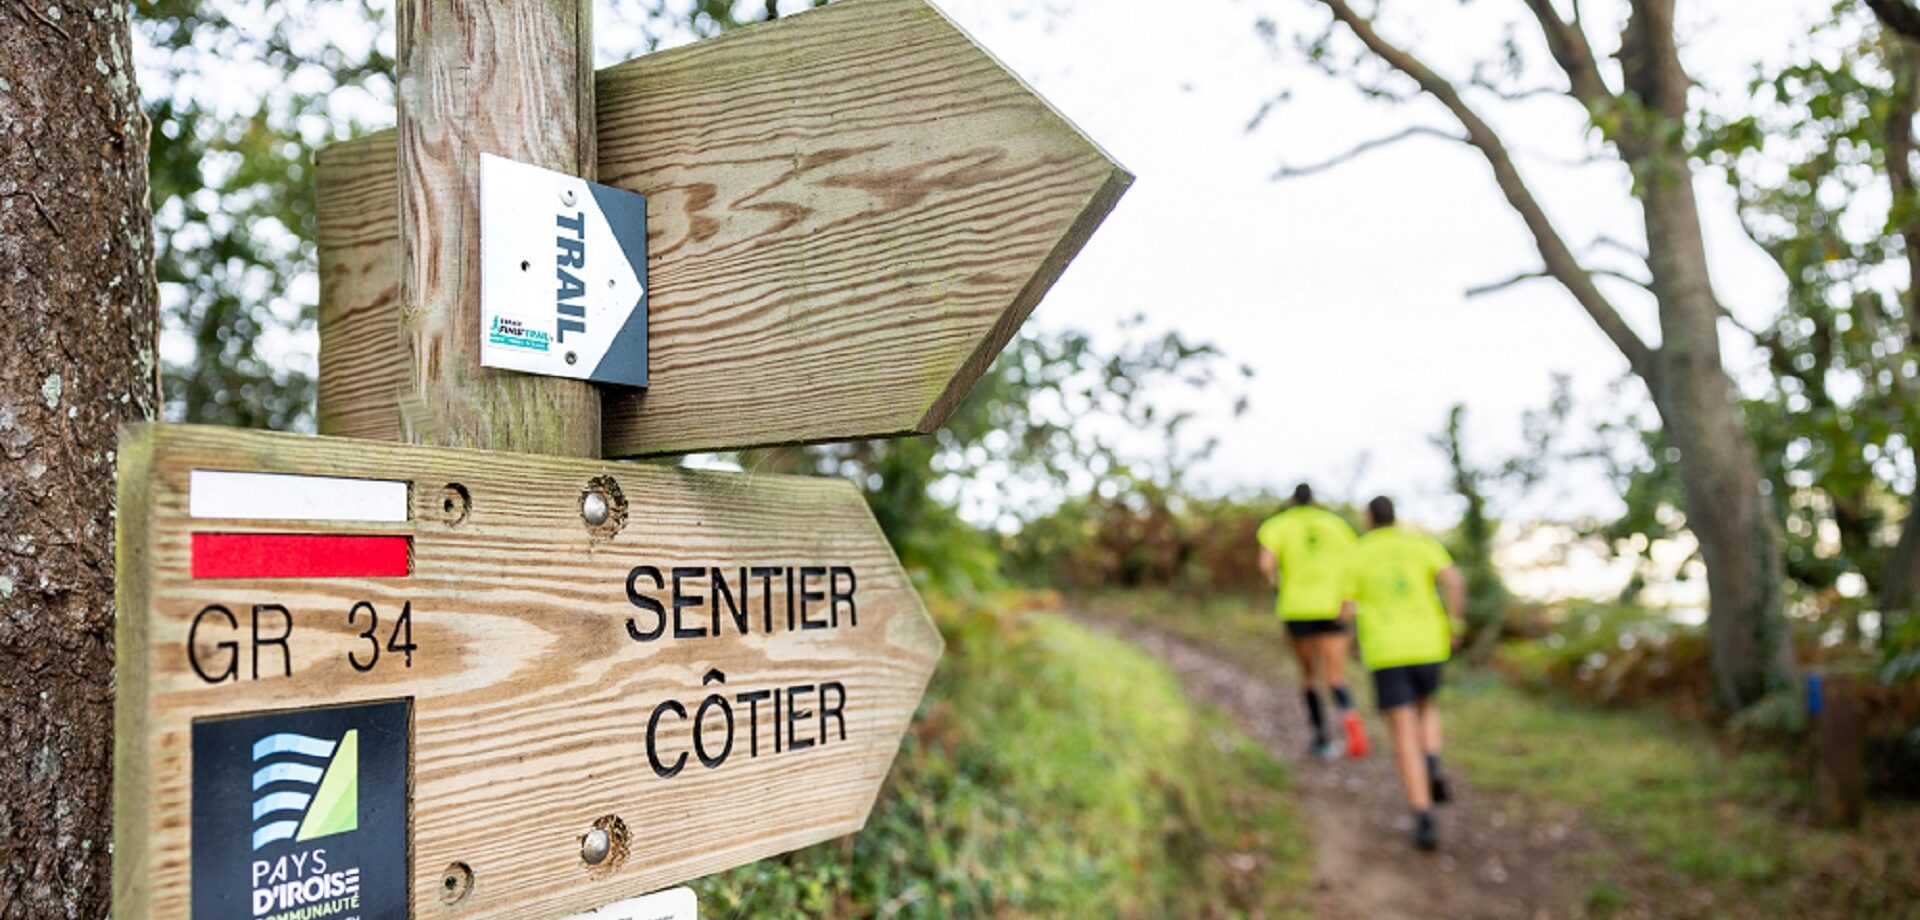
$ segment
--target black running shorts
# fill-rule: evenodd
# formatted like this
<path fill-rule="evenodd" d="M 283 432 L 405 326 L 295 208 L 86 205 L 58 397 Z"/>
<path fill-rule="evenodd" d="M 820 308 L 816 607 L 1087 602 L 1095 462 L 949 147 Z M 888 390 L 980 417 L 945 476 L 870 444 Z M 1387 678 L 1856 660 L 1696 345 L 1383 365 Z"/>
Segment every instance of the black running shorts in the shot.
<path fill-rule="evenodd" d="M 1372 672 L 1378 708 L 1382 712 L 1421 701 L 1437 693 L 1442 681 L 1442 663 L 1430 663 L 1383 668 Z"/>
<path fill-rule="evenodd" d="M 1345 633 L 1345 628 L 1339 619 L 1315 619 L 1313 620 L 1284 620 L 1288 635 L 1295 639 L 1323 635 L 1332 635 Z"/>

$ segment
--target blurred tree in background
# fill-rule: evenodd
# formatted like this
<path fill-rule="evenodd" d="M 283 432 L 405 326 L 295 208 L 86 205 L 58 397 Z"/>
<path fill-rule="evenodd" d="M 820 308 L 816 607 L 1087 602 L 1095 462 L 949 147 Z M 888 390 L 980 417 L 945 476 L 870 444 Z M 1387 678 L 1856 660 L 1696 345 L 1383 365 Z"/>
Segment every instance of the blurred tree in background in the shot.
<path fill-rule="evenodd" d="M 389 3 L 366 0 L 290 0 L 273 4 L 248 0 L 142 0 L 135 8 L 144 107 L 152 125 L 150 157 L 156 236 L 156 273 L 162 297 L 162 351 L 168 419 L 253 427 L 311 430 L 313 356 L 301 349 L 314 330 L 312 151 L 360 128 L 329 109 L 336 91 L 348 87 L 390 102 L 392 64 L 371 43 Z M 315 23 L 349 16 L 359 19 L 368 44 L 358 49 L 328 41 Z"/>
<path fill-rule="evenodd" d="M 1744 413 L 1759 449 L 1786 545 L 1786 568 L 1800 613 L 1820 628 L 1837 625 L 1851 642 L 1878 641 L 1890 660 L 1910 656 L 1920 645 L 1912 624 L 1920 590 L 1920 517 L 1915 516 L 1920 423 L 1920 198 L 1916 198 L 1914 119 L 1920 91 L 1920 44 L 1886 25 L 1868 6 L 1898 9 L 1902 3 L 1843 3 L 1814 32 L 1823 40 L 1798 50 L 1791 65 L 1758 72 L 1734 112 L 1707 112 L 1698 141 L 1699 156 L 1719 167 L 1737 196 L 1741 224 L 1754 243 L 1774 261 L 1786 282 L 1786 297 L 1768 322 L 1738 326 L 1760 352 L 1764 373 L 1745 387 Z M 1640 547 L 1675 533 L 1678 495 L 1665 434 L 1647 418 L 1623 418 L 1610 427 L 1616 476 L 1629 510 L 1606 530 L 1611 537 L 1643 536 Z"/>
<path fill-rule="evenodd" d="M 1497 570 L 1494 557 L 1497 522 L 1489 512 L 1488 480 L 1497 474 L 1473 466 L 1467 458 L 1463 432 L 1466 407 L 1457 403 L 1450 411 L 1444 431 L 1433 440 L 1447 457 L 1453 489 L 1464 505 L 1461 519 L 1448 543 L 1449 552 L 1465 577 L 1467 590 L 1466 633 L 1462 642 L 1472 658 L 1483 659 L 1499 636 L 1510 595 Z"/>
<path fill-rule="evenodd" d="M 1920 519 L 1913 515 L 1920 426 L 1920 200 L 1916 196 L 1914 117 L 1920 94 L 1920 47 L 1856 4 L 1840 4 L 1819 32 L 1846 37 L 1838 57 L 1806 50 L 1792 66 L 1755 75 L 1751 109 L 1710 121 L 1702 144 L 1738 193 L 1741 221 L 1750 237 L 1775 261 L 1788 283 L 1785 304 L 1770 324 L 1748 331 L 1766 358 L 1767 386 L 1748 403 L 1748 416 L 1764 451 L 1789 540 L 1789 573 L 1817 604 L 1837 608 L 1853 636 L 1860 636 L 1860 613 L 1876 605 L 1895 621 L 1909 616 L 1920 595 Z"/>

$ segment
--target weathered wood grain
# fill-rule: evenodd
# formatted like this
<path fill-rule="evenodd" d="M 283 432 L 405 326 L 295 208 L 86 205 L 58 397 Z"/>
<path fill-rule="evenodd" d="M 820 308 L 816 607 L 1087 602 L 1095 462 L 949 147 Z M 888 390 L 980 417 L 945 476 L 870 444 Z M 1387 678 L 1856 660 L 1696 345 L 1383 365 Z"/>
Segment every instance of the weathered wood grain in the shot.
<path fill-rule="evenodd" d="M 397 236 L 398 195 L 396 134 L 389 130 L 363 139 L 329 146 L 316 154 L 316 234 L 321 297 L 319 303 L 319 429 L 325 434 L 386 440 L 400 440 L 399 398 L 410 382 L 410 341 L 399 319 L 400 251 Z"/>
<path fill-rule="evenodd" d="M 482 367 L 479 289 L 479 154 L 489 153 L 591 178 L 594 143 L 590 0 L 400 0 L 397 17 L 399 322 L 410 344 L 407 383 L 398 389 L 400 436 L 408 442 L 582 456 L 599 456 L 601 431 L 599 393 L 582 381 L 510 373 Z M 387 337 L 375 326 L 332 337 L 338 345 L 380 347 Z"/>
<path fill-rule="evenodd" d="M 602 70 L 598 83 L 598 180 L 649 196 L 652 388 L 605 393 L 604 450 L 609 455 L 664 454 L 928 432 L 942 423 L 1130 184 L 1132 177 L 925 0 L 848 0 L 827 7 Z M 323 344 L 320 413 L 323 432 L 392 438 L 397 428 L 387 365 L 355 352 L 378 344 L 386 318 L 369 292 L 382 289 L 379 258 L 370 253 L 333 260 L 358 269 L 322 274 L 322 300 L 342 303 L 338 351 Z M 318 168 L 331 192 L 320 201 L 323 222 L 365 229 L 342 243 L 377 248 L 381 204 L 395 180 L 378 159 L 392 142 L 377 134 L 323 151 Z M 325 213 L 336 206 L 366 208 L 349 219 Z"/>
<path fill-rule="evenodd" d="M 408 697 L 414 706 L 413 917 L 548 917 L 591 907 L 859 829 L 938 657 L 942 643 L 856 489 L 843 482 L 445 449 L 197 427 L 147 425 L 126 430 L 120 451 L 115 916 L 185 918 L 190 898 L 191 722 L 200 717 Z M 627 634 L 626 574 L 639 566 L 852 565 L 857 575 L 857 627 L 638 643 Z M 662 779 L 647 764 L 644 726 L 654 706 L 671 697 L 693 709 L 708 694 L 701 677 L 717 667 L 730 691 L 836 679 L 847 686 L 847 739 L 794 752 L 744 757 L 746 725 L 727 762 Z M 195 469 L 349 476 L 410 482 L 412 518 L 407 524 L 281 523 L 188 518 L 189 475 Z M 405 534 L 413 537 L 414 573 L 400 579 L 208 580 L 188 577 L 193 531 Z M 293 614 L 292 675 L 209 685 L 190 669 L 186 645 L 192 617 L 214 602 L 241 611 L 256 603 L 283 603 Z M 411 602 L 416 650 L 411 668 L 390 653 L 366 674 L 349 666 L 347 652 L 367 647 L 346 621 L 349 607 L 362 599 L 387 613 Z M 580 836 L 604 815 L 618 815 L 633 832 L 630 856 L 611 872 L 591 871 L 580 857 Z M 613 478 L 630 503 L 625 526 L 612 536 L 591 533 L 580 517 L 582 490 L 599 475 Z M 472 866 L 476 881 L 467 897 L 449 907 L 438 899 L 444 869 L 457 860 Z M 472 502 L 465 519 L 450 524 L 442 500 L 447 484 L 463 485 Z M 661 729 L 673 750 L 687 749 L 689 728 L 676 722 Z M 217 656 L 216 636 L 202 635 L 201 652 Z"/>

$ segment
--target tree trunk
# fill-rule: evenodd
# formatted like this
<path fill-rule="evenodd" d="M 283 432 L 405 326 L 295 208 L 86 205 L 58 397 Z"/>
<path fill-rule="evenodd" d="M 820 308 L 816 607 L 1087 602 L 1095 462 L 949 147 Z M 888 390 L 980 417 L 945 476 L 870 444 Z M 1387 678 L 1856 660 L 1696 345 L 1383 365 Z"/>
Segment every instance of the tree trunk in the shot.
<path fill-rule="evenodd" d="M 1920 486 L 1909 504 L 1909 513 L 1898 542 L 1888 557 L 1883 573 L 1879 600 L 1884 616 L 1902 619 L 1920 614 Z M 1887 624 L 1882 624 L 1883 635 Z"/>
<path fill-rule="evenodd" d="M 0 341 L 0 631 L 0 790 L 0 918 L 95 918 L 109 908 L 113 714 L 113 477 L 117 428 L 153 416 L 159 397 L 155 367 L 156 328 L 145 123 L 135 89 L 127 3 L 69 0 L 0 4 L 0 313 L 6 317 Z"/>
<path fill-rule="evenodd" d="M 1688 527 L 1698 539 L 1708 572 L 1710 661 L 1721 705 L 1737 710 L 1790 683 L 1793 654 L 1785 624 L 1781 543 L 1755 448 L 1739 408 L 1735 386 L 1722 365 L 1718 326 L 1722 310 L 1711 287 L 1689 157 L 1681 132 L 1665 129 L 1685 122 L 1690 84 L 1679 63 L 1671 0 L 1636 0 L 1620 53 L 1624 83 L 1649 121 L 1632 130 L 1633 141 L 1621 143 L 1633 169 L 1647 233 L 1651 287 L 1658 304 L 1662 336 L 1649 386 L 1670 439 L 1680 452 L 1680 473 L 1686 495 Z"/>
<path fill-rule="evenodd" d="M 1920 47 L 1914 43 L 1920 32 L 1912 27 L 1920 17 L 1907 17 L 1908 29 L 1899 26 L 1898 16 L 1914 8 L 1902 0 L 1868 3 L 1885 23 L 1901 34 L 1884 38 L 1895 73 L 1894 107 L 1886 126 L 1887 171 L 1897 213 L 1904 204 L 1908 213 L 1920 195 L 1912 165 L 1916 147 L 1912 124 L 1920 106 Z M 1878 600 L 1884 616 L 1896 620 L 1920 613 L 1920 484 L 1916 485 L 1899 538 L 1886 557 L 1881 574 Z M 1907 263 L 1908 286 L 1905 300 L 1906 340 L 1910 349 L 1920 349 L 1920 218 L 1908 220 L 1900 229 Z M 1896 393 L 1912 403 L 1911 380 L 1903 368 L 1895 367 L 1893 381 Z M 1920 445 L 1909 440 L 1910 455 L 1916 468 L 1920 470 Z M 1882 621 L 1882 636 L 1891 623 Z"/>

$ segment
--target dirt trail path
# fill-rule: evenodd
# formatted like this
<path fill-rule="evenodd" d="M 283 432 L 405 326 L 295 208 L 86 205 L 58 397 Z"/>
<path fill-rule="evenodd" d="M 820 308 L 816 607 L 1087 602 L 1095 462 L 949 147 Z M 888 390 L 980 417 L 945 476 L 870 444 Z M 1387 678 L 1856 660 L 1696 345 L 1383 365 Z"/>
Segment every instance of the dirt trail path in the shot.
<path fill-rule="evenodd" d="M 1310 738 L 1294 674 L 1253 673 L 1200 644 L 1138 624 L 1097 617 L 1075 617 L 1084 624 L 1128 639 L 1169 665 L 1190 697 L 1223 710 L 1290 767 L 1300 808 L 1316 851 L 1314 906 L 1319 917 L 1340 920 L 1364 918 L 1546 918 L 1572 916 L 1583 888 L 1572 869 L 1572 860 L 1599 843 L 1570 816 L 1531 825 L 1518 816 L 1524 811 L 1507 798 L 1475 790 L 1469 778 L 1451 770 L 1455 801 L 1439 810 L 1444 847 L 1436 854 L 1417 853 L 1410 845 L 1412 823 L 1377 718 L 1368 722 L 1375 749 L 1366 759 L 1323 762 L 1307 755 Z"/>

